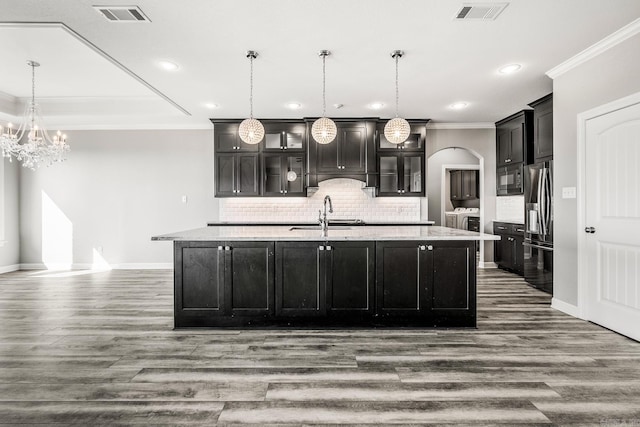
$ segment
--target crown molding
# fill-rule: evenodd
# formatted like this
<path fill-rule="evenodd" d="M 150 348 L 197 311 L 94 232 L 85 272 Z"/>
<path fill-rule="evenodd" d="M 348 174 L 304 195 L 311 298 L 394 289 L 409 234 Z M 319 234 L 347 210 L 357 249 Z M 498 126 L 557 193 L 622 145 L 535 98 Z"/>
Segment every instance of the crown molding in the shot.
<path fill-rule="evenodd" d="M 640 17 L 620 29 L 565 61 L 545 73 L 553 80 L 585 62 L 590 60 L 626 40 L 640 33 Z"/>
<path fill-rule="evenodd" d="M 468 122 L 466 123 L 428 123 L 426 127 L 429 129 L 495 129 L 495 124 L 491 122 Z"/>

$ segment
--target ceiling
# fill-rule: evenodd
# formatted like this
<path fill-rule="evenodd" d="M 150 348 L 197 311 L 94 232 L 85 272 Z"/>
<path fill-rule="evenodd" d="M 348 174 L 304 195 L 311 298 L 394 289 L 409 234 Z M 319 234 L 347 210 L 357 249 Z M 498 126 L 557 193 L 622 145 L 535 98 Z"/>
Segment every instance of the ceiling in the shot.
<path fill-rule="evenodd" d="M 430 118 L 434 123 L 489 124 L 527 107 L 530 102 L 552 91 L 552 81 L 544 73 L 640 17 L 640 0 L 511 0 L 495 21 L 454 20 L 462 5 L 486 2 L 447 0 L 158 0 L 115 1 L 101 0 L 96 5 L 138 6 L 152 22 L 133 23 L 109 22 L 85 0 L 3 0 L 0 26 L 0 121 L 18 117 L 31 91 L 31 72 L 25 61 L 32 59 L 43 64 L 36 71 L 36 95 L 48 125 L 66 128 L 210 128 L 209 118 L 243 118 L 249 114 L 249 64 L 244 51 L 251 49 L 260 52 L 254 64 L 254 114 L 261 118 L 294 118 L 319 116 L 322 111 L 321 87 L 322 64 L 317 51 L 327 49 L 333 53 L 326 60 L 327 115 L 331 117 L 393 116 L 395 66 L 389 52 L 401 48 L 406 54 L 400 61 L 400 115 L 409 118 Z M 519 73 L 499 75 L 498 68 L 511 62 L 523 65 Z M 157 65 L 161 59 L 179 64 L 179 70 L 168 72 Z M 450 104 L 462 101 L 469 105 L 463 110 L 451 110 Z M 302 104 L 297 111 L 286 107 L 291 101 Z M 376 111 L 369 107 L 375 101 L 385 105 Z M 210 110 L 206 103 L 215 103 L 218 107 Z"/>

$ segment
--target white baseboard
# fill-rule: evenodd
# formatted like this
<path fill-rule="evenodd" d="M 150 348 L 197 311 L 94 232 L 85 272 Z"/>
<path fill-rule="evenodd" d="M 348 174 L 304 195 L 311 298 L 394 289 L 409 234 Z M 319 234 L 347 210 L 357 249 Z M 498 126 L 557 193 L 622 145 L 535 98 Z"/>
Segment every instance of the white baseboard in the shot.
<path fill-rule="evenodd" d="M 480 261 L 479 264 L 479 268 L 487 269 L 498 268 L 497 264 L 494 262 L 490 262 Z"/>
<path fill-rule="evenodd" d="M 20 270 L 20 266 L 19 264 L 16 264 L 12 265 L 4 266 L 0 267 L 0 274 L 12 272 Z"/>
<path fill-rule="evenodd" d="M 579 318 L 579 311 L 577 306 L 562 301 L 552 297 L 551 307 L 557 310 L 565 313 L 574 317 Z"/>
<path fill-rule="evenodd" d="M 28 263 L 24 263 L 15 267 L 20 267 L 11 271 L 20 270 L 108 270 L 112 269 L 117 270 L 130 270 L 137 269 L 141 270 L 158 269 L 173 269 L 173 263 L 126 263 L 109 265 L 103 264 L 98 265 L 86 263 L 62 264 L 29 263 Z"/>

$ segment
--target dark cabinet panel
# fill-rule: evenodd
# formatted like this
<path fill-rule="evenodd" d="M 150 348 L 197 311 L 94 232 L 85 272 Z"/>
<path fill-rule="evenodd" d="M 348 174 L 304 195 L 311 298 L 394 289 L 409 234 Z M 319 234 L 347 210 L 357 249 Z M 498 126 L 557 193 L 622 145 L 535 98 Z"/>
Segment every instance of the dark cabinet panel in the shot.
<path fill-rule="evenodd" d="M 265 122 L 265 135 L 263 151 L 304 151 L 306 148 L 306 127 L 304 123 L 270 122 Z"/>
<path fill-rule="evenodd" d="M 258 144 L 245 144 L 240 138 L 238 134 L 239 122 L 237 123 L 214 123 L 214 147 L 216 153 L 220 152 L 258 152 L 262 143 Z"/>
<path fill-rule="evenodd" d="M 325 289 L 323 285 L 324 276 L 321 270 L 321 254 L 320 247 L 324 247 L 320 242 L 276 242 L 276 275 L 275 279 L 276 295 L 276 314 L 280 316 L 319 316 L 325 313 Z"/>
<path fill-rule="evenodd" d="M 405 315 L 414 315 L 419 313 L 426 305 L 425 285 L 424 281 L 425 277 L 420 268 L 421 264 L 425 269 L 422 253 L 415 242 L 378 242 L 376 249 L 376 305 L 378 314 Z"/>
<path fill-rule="evenodd" d="M 474 170 L 450 170 L 450 200 L 470 200 L 478 198 L 478 171 Z"/>
<path fill-rule="evenodd" d="M 436 311 L 451 310 L 468 310 L 476 296 L 472 293 L 475 287 L 471 281 L 474 276 L 469 271 L 475 271 L 475 247 L 473 243 L 465 247 L 459 244 L 452 246 L 445 243 L 434 244 L 432 250 L 427 252 L 432 263 L 430 279 L 427 283 L 428 288 L 432 290 L 432 310 Z"/>
<path fill-rule="evenodd" d="M 328 144 L 319 144 L 313 141 L 317 151 L 317 173 L 322 174 L 364 174 L 366 171 L 367 159 L 366 155 L 367 151 L 367 130 L 364 124 L 349 122 L 345 123 L 337 122 L 337 135 L 335 140 Z"/>
<path fill-rule="evenodd" d="M 326 144 L 319 144 L 313 140 L 312 144 L 315 144 L 317 155 L 317 161 L 316 165 L 318 173 L 328 173 L 332 174 L 342 169 L 339 160 L 339 155 L 340 147 L 337 141 L 335 139 L 332 143 Z"/>
<path fill-rule="evenodd" d="M 524 275 L 524 249 L 523 245 L 524 239 L 524 226 L 508 223 L 494 222 L 494 234 L 499 235 L 502 239 L 494 242 L 494 261 L 498 266 L 512 271 L 520 275 Z"/>
<path fill-rule="evenodd" d="M 496 162 L 498 167 L 512 164 L 521 163 L 528 164 L 533 161 L 533 150 L 532 146 L 533 132 L 533 112 L 530 110 L 524 110 L 496 123 Z"/>
<path fill-rule="evenodd" d="M 217 197 L 248 196 L 256 196 L 260 194 L 259 181 L 259 155 L 247 153 L 216 154 L 216 180 L 215 185 Z"/>
<path fill-rule="evenodd" d="M 225 252 L 229 258 L 227 265 L 226 284 L 226 293 L 228 300 L 227 306 L 233 315 L 273 314 L 274 302 L 274 242 L 234 242 L 224 247 L 229 249 Z"/>
<path fill-rule="evenodd" d="M 373 303 L 375 275 L 374 271 L 375 251 L 373 242 L 330 242 L 326 247 L 325 254 L 327 262 L 325 267 L 326 271 L 327 309 L 330 315 L 349 315 L 355 312 L 366 314 L 371 314 L 375 308 Z"/>
<path fill-rule="evenodd" d="M 533 117 L 533 124 L 534 132 L 533 136 L 534 156 L 535 163 L 553 159 L 553 96 L 550 94 L 528 105 L 534 108 Z"/>
<path fill-rule="evenodd" d="M 196 309 L 213 310 L 218 311 L 222 309 L 222 289 L 224 266 L 221 256 L 221 252 L 215 247 L 200 247 L 196 248 L 186 247 L 182 249 L 182 309 Z"/>

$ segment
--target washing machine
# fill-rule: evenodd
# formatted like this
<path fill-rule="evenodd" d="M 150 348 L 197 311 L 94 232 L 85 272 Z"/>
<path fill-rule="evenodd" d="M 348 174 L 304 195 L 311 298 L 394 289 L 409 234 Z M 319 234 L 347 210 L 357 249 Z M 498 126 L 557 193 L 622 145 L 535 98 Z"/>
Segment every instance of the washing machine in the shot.
<path fill-rule="evenodd" d="M 456 207 L 453 211 L 445 212 L 445 226 L 450 228 L 467 229 L 468 216 L 479 216 L 480 211 L 479 208 L 474 208 Z"/>

